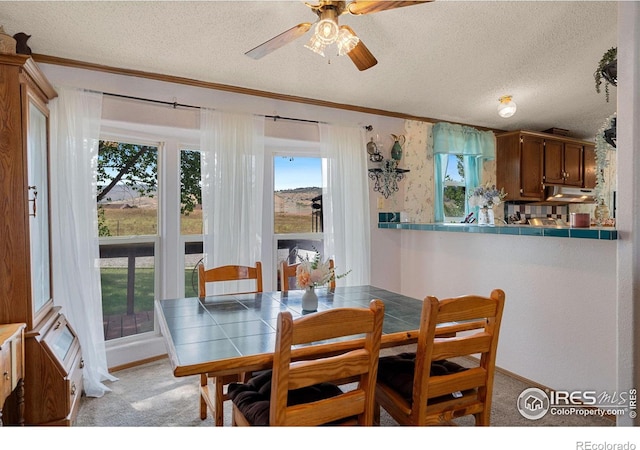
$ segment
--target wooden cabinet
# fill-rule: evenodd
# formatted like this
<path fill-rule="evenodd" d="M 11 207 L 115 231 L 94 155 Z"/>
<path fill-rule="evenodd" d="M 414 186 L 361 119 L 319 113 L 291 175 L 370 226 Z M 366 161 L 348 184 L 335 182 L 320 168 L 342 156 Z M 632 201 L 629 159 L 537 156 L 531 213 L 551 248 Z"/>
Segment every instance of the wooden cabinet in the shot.
<path fill-rule="evenodd" d="M 78 376 L 81 358 L 80 347 L 75 333 L 71 333 L 74 362 L 62 357 L 48 343 L 56 323 L 67 323 L 59 308 L 53 307 L 51 272 L 49 201 L 49 114 L 47 103 L 57 95 L 30 56 L 0 54 L 0 178 L 0 228 L 2 232 L 2 251 L 0 255 L 0 324 L 25 322 L 25 370 L 24 385 L 25 395 L 24 414 L 26 424 L 68 423 L 78 402 L 69 404 L 68 380 Z"/>
<path fill-rule="evenodd" d="M 496 182 L 498 189 L 502 188 L 506 194 L 505 201 L 541 201 L 544 195 L 543 183 L 544 139 L 538 136 L 530 135 L 519 132 L 511 132 L 497 136 L 496 159 Z"/>
<path fill-rule="evenodd" d="M 584 188 L 590 189 L 594 189 L 596 186 L 596 170 L 595 145 L 585 145 L 584 150 Z"/>
<path fill-rule="evenodd" d="M 544 162 L 544 182 L 547 184 L 558 184 L 579 187 L 583 187 L 584 179 L 584 146 L 579 144 L 551 139 L 545 139 Z"/>
<path fill-rule="evenodd" d="M 496 135 L 496 185 L 507 193 L 505 201 L 543 201 L 545 193 L 544 189 L 545 185 L 563 185 L 590 188 L 595 187 L 595 159 L 594 144 L 570 138 L 529 131 L 516 131 Z"/>
<path fill-rule="evenodd" d="M 14 324 L 0 325 L 0 426 L 7 424 L 15 424 L 20 425 L 24 424 L 24 330 L 26 326 L 23 322 L 19 324 Z M 13 409 L 4 406 L 15 405 Z M 13 412 L 13 417 L 10 416 L 9 412 Z"/>

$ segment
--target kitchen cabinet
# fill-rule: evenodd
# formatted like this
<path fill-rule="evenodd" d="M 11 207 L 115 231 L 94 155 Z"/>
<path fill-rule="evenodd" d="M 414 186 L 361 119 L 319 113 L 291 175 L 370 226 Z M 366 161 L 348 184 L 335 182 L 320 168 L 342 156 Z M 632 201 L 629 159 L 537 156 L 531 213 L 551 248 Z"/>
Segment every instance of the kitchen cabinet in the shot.
<path fill-rule="evenodd" d="M 544 139 L 539 136 L 518 132 L 511 132 L 496 136 L 496 184 L 498 188 L 502 188 L 506 194 L 505 201 L 541 201 L 544 196 L 543 176 L 544 150 Z"/>
<path fill-rule="evenodd" d="M 545 139 L 544 160 L 544 180 L 545 184 L 553 184 L 579 187 L 583 187 L 584 179 L 584 146 L 579 144 L 551 139 Z"/>
<path fill-rule="evenodd" d="M 496 183 L 498 188 L 503 188 L 506 194 L 505 201 L 543 201 L 545 197 L 544 185 L 563 185 L 590 188 L 595 187 L 595 159 L 594 144 L 586 141 L 543 133 L 527 131 L 515 131 L 496 135 Z"/>
<path fill-rule="evenodd" d="M 58 307 L 54 307 L 51 270 L 49 202 L 49 113 L 47 103 L 58 95 L 32 59 L 26 55 L 0 54 L 0 160 L 0 228 L 2 232 L 2 251 L 0 255 L 0 324 L 26 323 L 24 347 L 25 361 L 24 392 L 24 415 L 26 424 L 70 424 L 79 404 L 70 400 L 69 392 L 74 383 L 78 396 L 82 389 L 80 347 L 77 337 Z M 69 329 L 64 336 L 72 341 L 68 353 L 60 354 L 51 342 L 57 342 L 55 329 Z"/>
<path fill-rule="evenodd" d="M 596 185 L 596 170 L 595 145 L 585 145 L 584 150 L 584 188 L 591 189 L 595 189 Z"/>

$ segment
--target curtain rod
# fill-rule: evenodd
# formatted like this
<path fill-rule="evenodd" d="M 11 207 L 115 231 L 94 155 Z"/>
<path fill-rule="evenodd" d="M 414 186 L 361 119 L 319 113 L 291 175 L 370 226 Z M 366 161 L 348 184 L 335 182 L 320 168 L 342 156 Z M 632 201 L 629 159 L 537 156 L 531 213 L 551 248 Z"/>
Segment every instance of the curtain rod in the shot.
<path fill-rule="evenodd" d="M 175 109 L 179 107 L 186 108 L 196 109 L 200 109 L 203 107 L 173 102 L 165 101 L 125 95 L 105 92 L 103 92 L 103 95 L 133 100 L 153 103 L 166 105 L 171 107 Z M 320 121 L 314 120 L 285 117 L 280 116 L 276 115 L 263 115 L 263 117 L 275 120 L 284 120 L 304 122 L 311 123 L 321 123 Z"/>

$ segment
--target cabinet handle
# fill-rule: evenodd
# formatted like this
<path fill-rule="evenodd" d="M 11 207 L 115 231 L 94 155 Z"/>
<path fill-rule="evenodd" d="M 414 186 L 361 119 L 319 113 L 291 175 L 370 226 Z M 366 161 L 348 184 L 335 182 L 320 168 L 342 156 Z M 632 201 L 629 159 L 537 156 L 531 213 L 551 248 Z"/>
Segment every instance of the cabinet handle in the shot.
<path fill-rule="evenodd" d="M 3 374 L 3 378 L 6 380 L 7 380 L 11 379 L 9 378 L 9 374 L 6 370 Z"/>
<path fill-rule="evenodd" d="M 28 214 L 30 215 L 28 216 L 35 217 L 36 217 L 36 213 L 37 205 L 36 207 L 37 194 L 38 194 L 37 190 L 37 186 L 28 186 L 28 190 L 33 190 L 33 198 L 28 200 L 30 201 L 28 202 L 32 202 L 32 212 Z"/>
<path fill-rule="evenodd" d="M 75 382 L 72 382 L 71 389 L 71 394 L 72 396 L 76 394 L 76 390 L 77 390 Z"/>
<path fill-rule="evenodd" d="M 55 330 L 56 330 L 61 326 L 61 322 L 59 321 L 58 321 L 55 326 L 54 329 Z"/>
<path fill-rule="evenodd" d="M 79 368 L 82 368 L 80 369 L 84 368 L 84 360 L 82 357 L 81 360 L 79 364 Z"/>

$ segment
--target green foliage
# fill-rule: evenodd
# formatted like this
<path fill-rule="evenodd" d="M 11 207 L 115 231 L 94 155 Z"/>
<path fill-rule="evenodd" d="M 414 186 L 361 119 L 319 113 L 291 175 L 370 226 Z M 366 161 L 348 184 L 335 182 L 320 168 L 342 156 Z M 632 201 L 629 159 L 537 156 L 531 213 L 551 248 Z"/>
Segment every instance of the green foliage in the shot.
<path fill-rule="evenodd" d="M 110 200 L 109 194 L 116 185 L 125 185 L 139 196 L 154 197 L 157 190 L 158 152 L 157 147 L 109 141 L 100 141 L 98 158 L 97 181 L 99 189 L 96 200 L 98 203 Z M 201 167 L 201 156 L 199 151 L 186 150 L 181 152 L 181 214 L 189 215 L 202 200 L 200 171 Z M 99 208 L 98 216 L 99 236 L 110 236 L 113 232 L 107 219 L 104 209 Z"/>
<path fill-rule="evenodd" d="M 605 67 L 612 62 L 617 60 L 617 47 L 613 47 L 606 51 L 601 59 L 598 64 L 596 71 L 594 72 L 595 88 L 597 93 L 601 92 L 602 79 L 603 77 L 602 72 Z M 605 79 L 605 97 L 607 102 L 609 102 L 609 81 Z"/>
<path fill-rule="evenodd" d="M 157 189 L 157 148 L 155 147 L 109 141 L 100 141 L 98 157 L 97 180 L 99 189 L 96 201 L 109 200 L 108 194 L 118 184 L 125 185 L 142 196 L 153 197 Z"/>
<path fill-rule="evenodd" d="M 188 215 L 193 211 L 196 205 L 201 204 L 202 200 L 201 181 L 201 154 L 197 151 L 181 151 L 181 214 Z"/>

